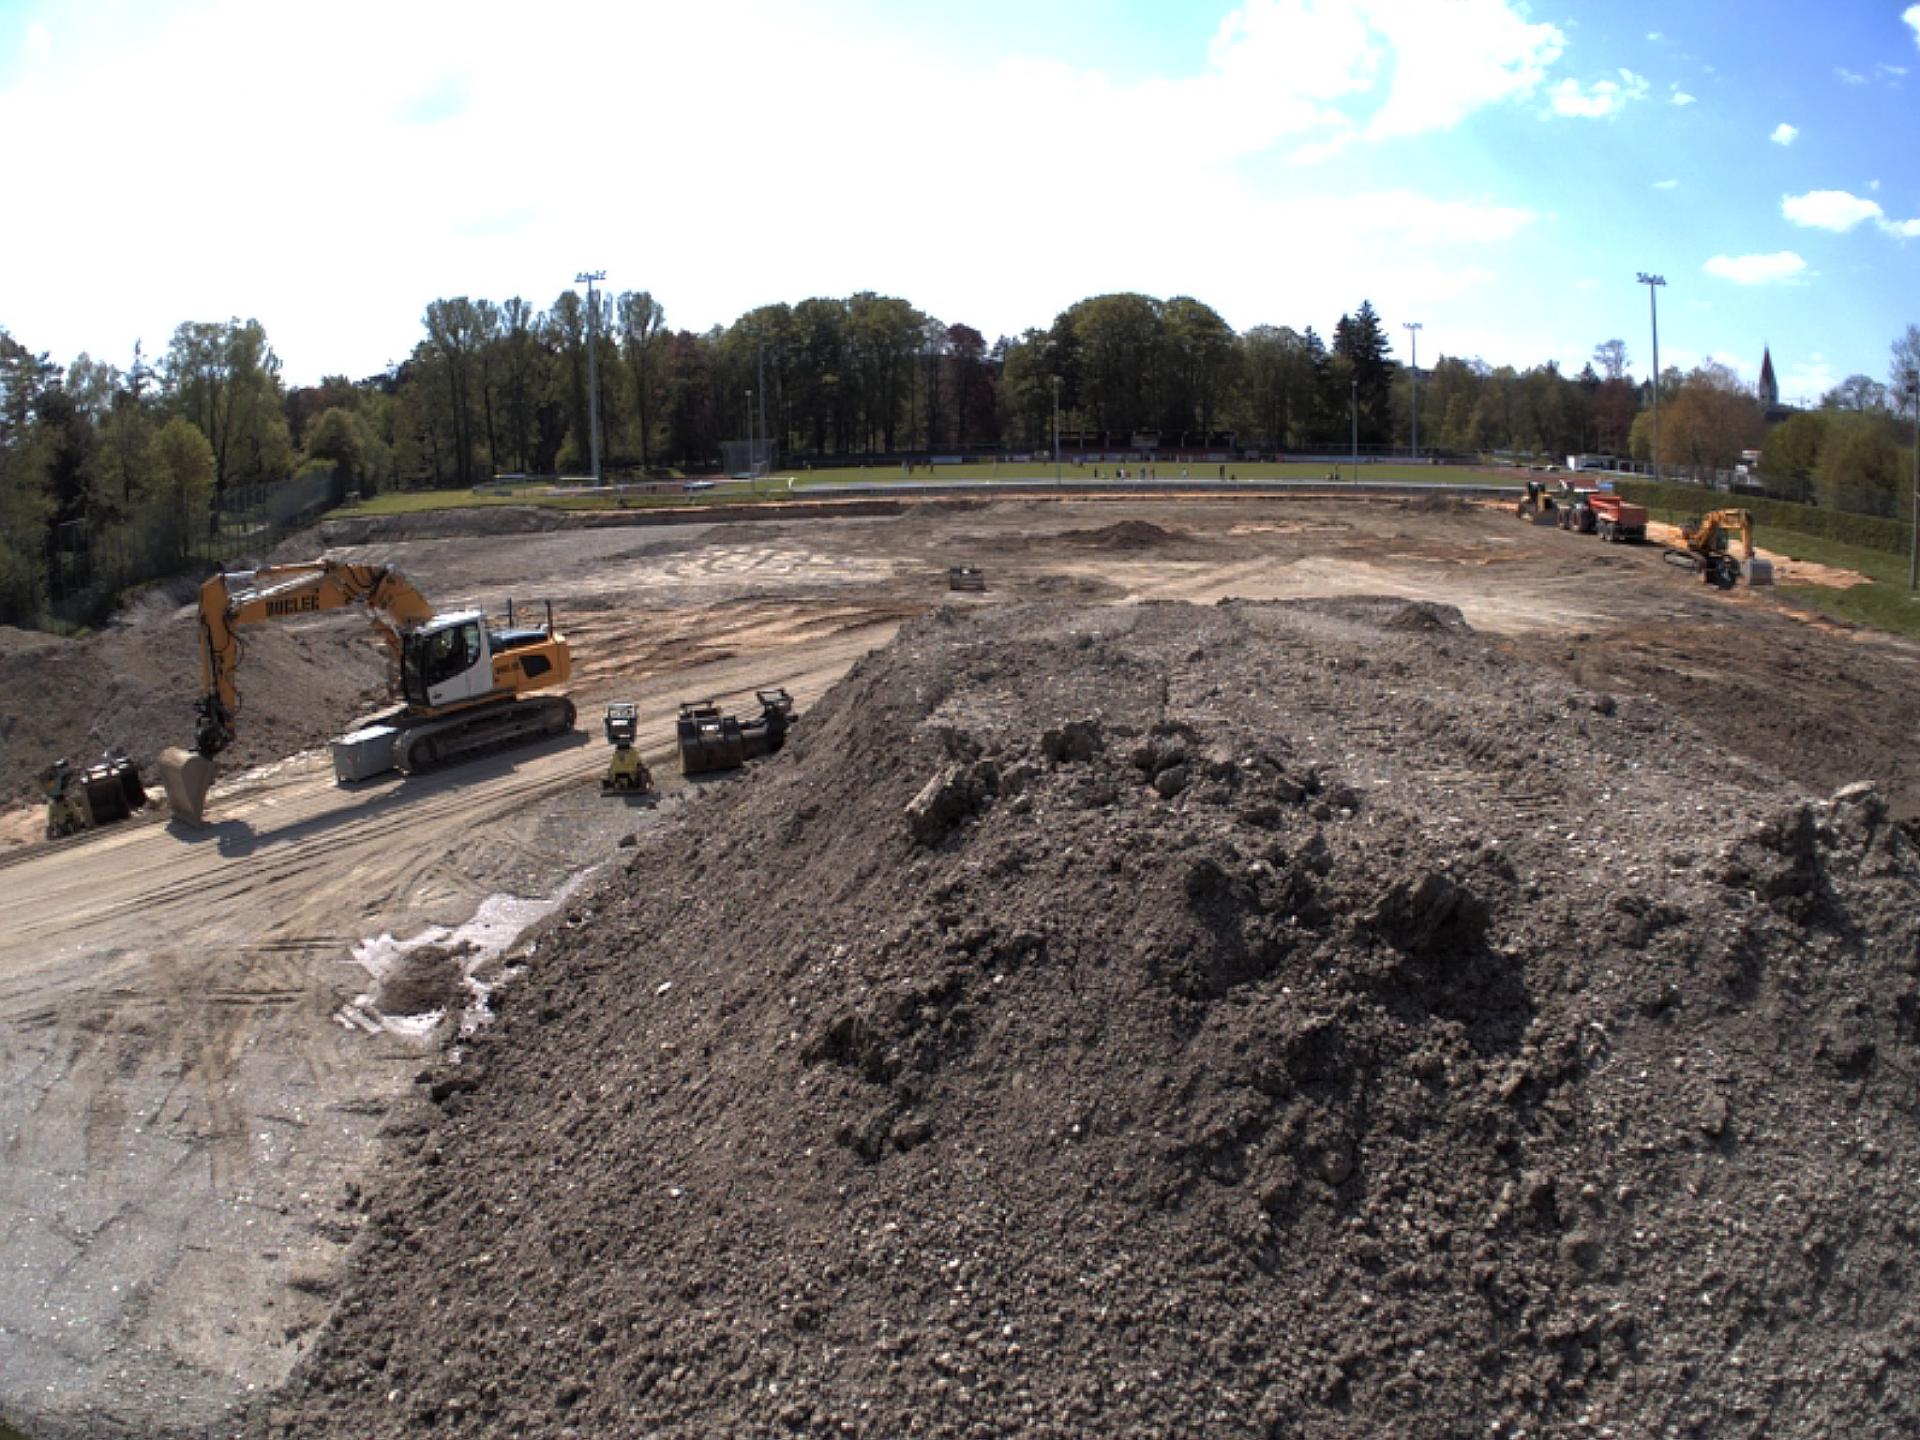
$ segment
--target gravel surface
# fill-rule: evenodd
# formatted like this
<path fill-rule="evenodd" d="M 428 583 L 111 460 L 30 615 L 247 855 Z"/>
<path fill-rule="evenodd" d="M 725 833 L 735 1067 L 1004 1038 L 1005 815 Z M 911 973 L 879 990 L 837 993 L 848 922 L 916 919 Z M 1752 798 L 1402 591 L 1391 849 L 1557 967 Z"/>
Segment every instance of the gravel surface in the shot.
<path fill-rule="evenodd" d="M 1920 862 L 1873 790 L 1811 796 L 1652 700 L 1591 689 L 1485 642 L 1444 605 L 1354 600 L 1090 609 L 1060 603 L 934 614 L 857 667 L 801 725 L 787 750 L 642 836 L 613 880 L 579 896 L 479 1038 L 432 1068 L 371 1190 L 352 1272 L 313 1350 L 249 1426 L 270 1436 L 725 1434 L 1375 1436 L 1916 1434 L 1915 1191 L 1920 1172 Z"/>

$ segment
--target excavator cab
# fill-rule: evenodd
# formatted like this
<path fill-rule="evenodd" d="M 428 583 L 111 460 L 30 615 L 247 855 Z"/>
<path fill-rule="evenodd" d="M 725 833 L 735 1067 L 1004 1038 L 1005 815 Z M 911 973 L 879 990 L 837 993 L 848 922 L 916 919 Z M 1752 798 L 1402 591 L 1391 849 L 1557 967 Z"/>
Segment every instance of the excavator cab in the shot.
<path fill-rule="evenodd" d="M 495 688 L 489 636 L 482 611 L 463 611 L 437 617 L 403 635 L 402 684 L 404 698 L 409 704 L 424 709 L 438 709 L 487 694 Z"/>

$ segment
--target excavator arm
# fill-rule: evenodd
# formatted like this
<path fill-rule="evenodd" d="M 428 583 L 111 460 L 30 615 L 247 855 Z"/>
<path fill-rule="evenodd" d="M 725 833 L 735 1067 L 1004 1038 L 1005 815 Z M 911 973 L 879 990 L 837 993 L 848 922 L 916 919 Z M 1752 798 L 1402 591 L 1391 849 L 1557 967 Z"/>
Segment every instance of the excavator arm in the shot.
<path fill-rule="evenodd" d="M 251 625 L 356 605 L 367 607 L 376 630 L 398 664 L 403 654 L 403 629 L 433 618 L 434 608 L 399 570 L 384 565 L 359 565 L 325 560 L 214 574 L 201 586 L 198 617 L 203 694 L 197 703 L 193 749 L 171 747 L 162 752 L 157 766 L 174 815 L 198 822 L 215 777 L 212 759 L 232 743 L 242 703 L 236 677 L 244 654 L 239 631 Z"/>
<path fill-rule="evenodd" d="M 384 565 L 358 565 L 324 560 L 291 565 L 271 566 L 252 571 L 216 573 L 200 587 L 199 618 L 203 694 L 198 706 L 194 750 L 209 759 L 231 744 L 241 704 L 236 675 L 244 652 L 238 632 L 245 626 L 355 605 L 367 606 L 376 631 L 398 665 L 402 657 L 402 628 L 433 618 L 434 608 L 399 570 Z"/>

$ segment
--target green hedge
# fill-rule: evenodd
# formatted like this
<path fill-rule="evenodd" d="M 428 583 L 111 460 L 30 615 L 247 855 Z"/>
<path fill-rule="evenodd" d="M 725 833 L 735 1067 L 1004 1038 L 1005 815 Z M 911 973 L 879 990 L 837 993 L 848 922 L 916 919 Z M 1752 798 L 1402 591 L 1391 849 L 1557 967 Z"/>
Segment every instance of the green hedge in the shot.
<path fill-rule="evenodd" d="M 1717 508 L 1744 508 L 1753 513 L 1757 540 L 1764 545 L 1766 530 L 1773 529 L 1814 536 L 1889 553 L 1906 554 L 1909 547 L 1909 530 L 1906 521 L 1851 513 L 1817 506 L 1721 492 L 1690 486 L 1634 478 L 1616 481 L 1617 490 L 1631 500 L 1655 509 L 1696 516 Z"/>

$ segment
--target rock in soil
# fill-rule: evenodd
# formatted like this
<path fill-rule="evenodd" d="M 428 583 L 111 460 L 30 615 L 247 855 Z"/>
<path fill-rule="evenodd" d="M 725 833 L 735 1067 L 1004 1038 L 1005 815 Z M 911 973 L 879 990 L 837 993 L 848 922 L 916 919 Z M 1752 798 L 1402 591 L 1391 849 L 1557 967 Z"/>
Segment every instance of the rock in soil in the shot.
<path fill-rule="evenodd" d="M 1724 752 L 1666 708 L 1626 697 L 1608 714 L 1552 672 L 1498 652 L 1454 617 L 1359 601 L 936 612 L 855 668 L 775 757 L 644 834 L 614 879 L 578 897 L 497 1024 L 467 1043 L 474 1084 L 393 1148 L 350 1281 L 312 1353 L 251 1419 L 254 1435 L 613 1434 L 1398 1436 L 1920 1434 L 1920 1313 L 1911 1296 L 1920 1185 L 1920 864 L 1871 791 L 1813 797 Z"/>

